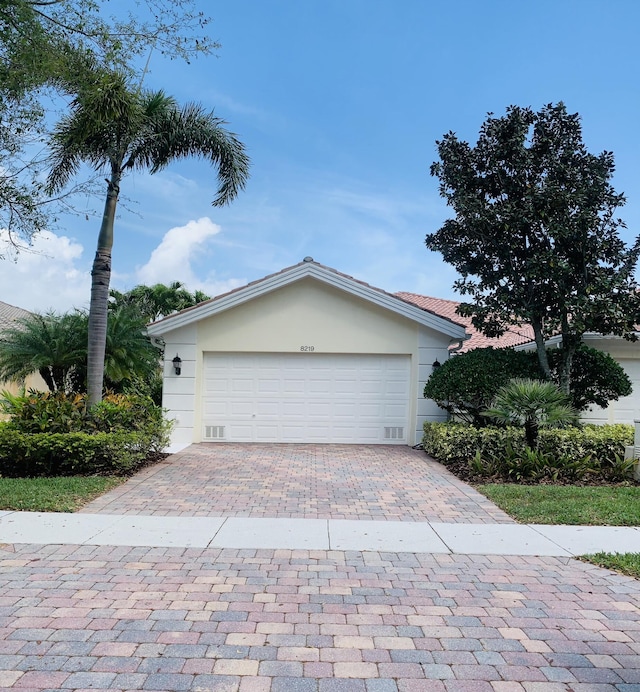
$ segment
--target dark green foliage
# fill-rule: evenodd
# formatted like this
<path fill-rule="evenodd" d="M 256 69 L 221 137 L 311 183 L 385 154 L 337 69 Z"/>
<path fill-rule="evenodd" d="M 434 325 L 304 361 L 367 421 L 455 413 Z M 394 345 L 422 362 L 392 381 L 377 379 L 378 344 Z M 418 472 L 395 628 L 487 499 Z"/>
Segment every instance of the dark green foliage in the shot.
<path fill-rule="evenodd" d="M 114 290 L 110 290 L 110 310 L 122 307 L 130 307 L 147 322 L 151 322 L 186 308 L 192 307 L 211 298 L 198 289 L 193 293 L 189 292 L 181 282 L 175 281 L 167 285 L 163 284 L 156 284 L 152 286 L 139 285 L 124 293 Z"/>
<path fill-rule="evenodd" d="M 109 0 L 1 0 L 0 5 L 0 228 L 7 229 L 10 239 L 16 244 L 55 223 L 56 208 L 68 209 L 68 200 L 59 205 L 44 193 L 42 182 L 43 157 L 30 158 L 34 151 L 41 151 L 47 110 L 58 110 L 60 102 L 50 97 L 53 92 L 69 97 L 90 82 L 97 65 L 133 72 L 132 57 L 148 54 L 150 49 L 187 60 L 198 54 L 209 54 L 218 47 L 205 27 L 210 20 L 197 9 L 193 0 L 143 0 L 120 21 L 114 19 Z"/>
<path fill-rule="evenodd" d="M 3 410 L 11 416 L 10 422 L 0 424 L 0 475 L 9 477 L 107 474 L 129 474 L 167 445 L 171 425 L 164 419 L 162 410 L 147 397 L 139 396 L 110 395 L 88 411 L 86 407 L 86 395 L 31 392 L 20 396 L 5 395 Z"/>
<path fill-rule="evenodd" d="M 575 481 L 590 476 L 610 481 L 619 481 L 629 477 L 631 466 L 623 461 L 625 446 L 633 443 L 633 427 L 629 425 L 614 425 L 574 427 L 563 429 L 543 429 L 539 431 L 537 450 L 528 449 L 523 428 L 511 427 L 492 427 L 478 428 L 462 423 L 424 423 L 423 445 L 426 452 L 444 464 L 466 464 L 477 476 L 514 481 L 552 480 Z"/>
<path fill-rule="evenodd" d="M 490 407 L 499 389 L 514 378 L 543 378 L 536 353 L 532 351 L 516 351 L 512 349 L 494 349 L 490 347 L 467 352 L 453 356 L 432 374 L 425 386 L 424 396 L 434 400 L 442 408 L 464 421 L 479 426 L 487 425 L 488 421 L 480 413 Z M 572 405 L 578 412 L 593 404 L 605 407 L 610 401 L 631 394 L 631 382 L 624 370 L 610 355 L 581 344 L 572 359 L 571 396 Z M 559 349 L 548 349 L 548 355 L 553 382 L 559 383 L 559 368 L 563 359 Z"/>
<path fill-rule="evenodd" d="M 424 391 L 424 396 L 433 400 L 443 409 L 465 421 L 482 427 L 489 422 L 480 414 L 490 406 L 498 390 L 511 379 L 517 377 L 535 377 L 539 375 L 538 363 L 533 363 L 528 353 L 511 349 L 495 349 L 490 348 L 476 349 L 452 357 L 435 370 L 427 382 Z"/>
<path fill-rule="evenodd" d="M 569 394 L 574 351 L 587 331 L 633 338 L 640 311 L 640 294 L 634 270 L 640 255 L 640 237 L 628 248 L 618 234 L 624 223 L 615 215 L 626 199 L 610 185 L 615 168 L 613 155 L 606 151 L 597 155 L 589 154 L 583 142 L 579 115 L 568 113 L 563 103 L 547 105 L 538 112 L 511 105 L 503 117 L 488 116 L 481 129 L 477 145 L 471 146 L 450 131 L 437 145 L 440 160 L 432 165 L 430 172 L 440 180 L 439 192 L 456 214 L 437 231 L 425 237 L 428 249 L 440 252 L 462 275 L 454 287 L 472 300 L 460 305 L 460 314 L 471 317 L 475 327 L 489 337 L 501 335 L 512 323 L 529 324 L 533 328 L 540 366 L 547 379 L 551 376 L 545 345 L 549 338 L 560 333 L 562 342 L 561 361 L 558 367 L 560 389 Z"/>
<path fill-rule="evenodd" d="M 552 382 L 525 378 L 517 378 L 511 380 L 498 390 L 491 407 L 483 413 L 486 417 L 510 425 L 520 425 L 524 427 L 527 444 L 531 451 L 536 448 L 540 428 L 560 426 L 577 423 L 577 414 L 571 406 L 569 397 Z"/>
<path fill-rule="evenodd" d="M 88 433 L 77 432 L 65 433 L 24 433 L 5 425 L 0 425 L 0 476 L 9 477 L 58 476 L 109 474 L 124 475 L 132 472 L 146 461 L 153 445 L 149 436 L 142 432 Z"/>
<path fill-rule="evenodd" d="M 0 338 L 0 379 L 21 381 L 33 372 L 39 372 L 50 391 L 83 392 L 86 388 L 88 317 L 85 312 L 77 311 L 62 315 L 51 314 L 43 315 L 33 314 L 17 323 L 15 327 L 4 331 Z M 145 318 L 139 314 L 133 306 L 121 306 L 110 310 L 108 317 L 105 356 L 105 385 L 110 391 L 122 392 L 133 383 L 142 380 L 151 382 L 158 375 L 161 352 L 146 335 Z"/>
<path fill-rule="evenodd" d="M 158 451 L 165 447 L 170 426 L 164 419 L 162 409 L 153 403 L 149 397 L 137 395 L 108 394 L 98 405 L 87 409 L 87 398 L 85 394 L 46 393 L 31 391 L 22 395 L 12 395 L 5 393 L 4 398 L 0 403 L 3 412 L 10 416 L 10 421 L 5 426 L 23 433 L 61 433 L 72 432 L 95 433 L 124 431 L 129 432 L 140 432 L 149 436 L 152 451 Z"/>
<path fill-rule="evenodd" d="M 605 408 L 609 402 L 617 400 L 621 397 L 629 396 L 632 392 L 632 383 L 625 371 L 619 363 L 607 353 L 581 344 L 577 349 L 572 360 L 570 394 L 573 407 L 578 411 L 585 410 L 592 404 Z M 560 349 L 547 350 L 553 381 L 559 384 L 562 354 Z M 529 357 L 535 357 L 532 351 Z"/>

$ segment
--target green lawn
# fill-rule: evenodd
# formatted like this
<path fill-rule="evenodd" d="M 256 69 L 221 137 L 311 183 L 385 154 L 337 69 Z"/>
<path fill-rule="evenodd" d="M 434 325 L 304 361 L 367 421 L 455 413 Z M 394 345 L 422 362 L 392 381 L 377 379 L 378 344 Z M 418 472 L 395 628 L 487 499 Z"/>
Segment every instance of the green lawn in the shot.
<path fill-rule="evenodd" d="M 73 512 L 77 510 L 89 501 L 124 482 L 127 478 L 113 477 L 77 477 L 33 478 L 0 478 L 0 510 L 36 511 L 55 512 Z"/>
<path fill-rule="evenodd" d="M 640 487 L 592 486 L 587 487 L 542 485 L 532 486 L 512 484 L 488 484 L 476 486 L 478 490 L 520 523 L 583 525 L 640 526 Z"/>
<path fill-rule="evenodd" d="M 579 559 L 581 559 L 602 567 L 617 571 L 640 580 L 640 553 L 615 554 L 609 553 L 598 553 L 592 555 L 584 556 Z"/>

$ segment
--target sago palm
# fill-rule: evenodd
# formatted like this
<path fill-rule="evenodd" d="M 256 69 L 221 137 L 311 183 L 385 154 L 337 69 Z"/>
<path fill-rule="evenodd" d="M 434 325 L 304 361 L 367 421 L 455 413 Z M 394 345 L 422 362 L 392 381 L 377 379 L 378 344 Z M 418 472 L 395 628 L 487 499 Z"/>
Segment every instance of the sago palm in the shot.
<path fill-rule="evenodd" d="M 524 426 L 528 447 L 535 448 L 540 427 L 550 427 L 575 422 L 577 418 L 575 410 L 571 406 L 569 397 L 552 382 L 530 379 L 513 379 L 499 390 L 490 409 L 484 412 L 485 416 L 508 423 Z"/>
<path fill-rule="evenodd" d="M 48 192 L 55 193 L 65 187 L 83 162 L 108 175 L 106 200 L 93 264 L 89 323 L 87 384 L 89 405 L 97 403 L 102 397 L 105 346 L 114 223 L 121 181 L 126 172 L 136 169 L 156 173 L 175 160 L 193 156 L 207 159 L 217 170 L 218 189 L 212 204 L 219 206 L 229 203 L 244 186 L 248 177 L 249 161 L 241 141 L 223 127 L 224 122 L 197 104 L 191 104 L 181 107 L 162 91 L 150 92 L 133 89 L 122 74 L 107 73 L 101 76 L 74 99 L 69 114 L 61 119 L 53 132 L 51 144 L 51 167 L 48 179 Z"/>

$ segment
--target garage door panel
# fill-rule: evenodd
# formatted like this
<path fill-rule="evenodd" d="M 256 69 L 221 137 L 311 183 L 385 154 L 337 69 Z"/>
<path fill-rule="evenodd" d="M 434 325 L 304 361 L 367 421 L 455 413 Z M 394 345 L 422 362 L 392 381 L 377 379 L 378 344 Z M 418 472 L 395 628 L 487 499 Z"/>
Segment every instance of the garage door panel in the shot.
<path fill-rule="evenodd" d="M 379 356 L 335 354 L 204 354 L 203 426 L 205 431 L 224 428 L 224 440 L 232 441 L 387 443 L 406 443 L 410 394 L 410 358 L 406 356 Z M 389 438 L 388 430 L 394 430 L 394 438 Z"/>

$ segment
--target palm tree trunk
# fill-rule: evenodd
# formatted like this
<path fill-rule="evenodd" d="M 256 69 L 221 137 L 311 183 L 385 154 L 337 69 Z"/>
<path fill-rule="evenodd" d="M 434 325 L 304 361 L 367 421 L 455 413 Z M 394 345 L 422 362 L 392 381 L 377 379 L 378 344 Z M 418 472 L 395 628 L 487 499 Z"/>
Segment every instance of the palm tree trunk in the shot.
<path fill-rule="evenodd" d="M 92 280 L 88 327 L 87 383 L 88 407 L 94 406 L 102 400 L 109 292 L 111 269 L 111 254 L 113 242 L 113 229 L 121 176 L 119 168 L 114 167 L 107 188 L 107 194 L 96 253 L 91 271 Z"/>

